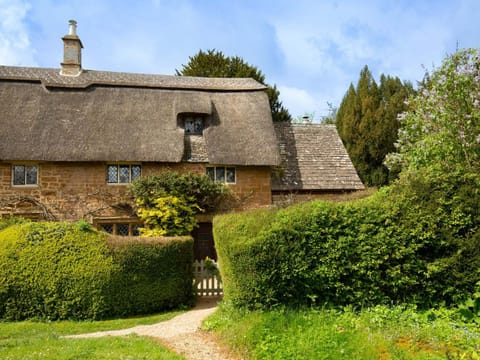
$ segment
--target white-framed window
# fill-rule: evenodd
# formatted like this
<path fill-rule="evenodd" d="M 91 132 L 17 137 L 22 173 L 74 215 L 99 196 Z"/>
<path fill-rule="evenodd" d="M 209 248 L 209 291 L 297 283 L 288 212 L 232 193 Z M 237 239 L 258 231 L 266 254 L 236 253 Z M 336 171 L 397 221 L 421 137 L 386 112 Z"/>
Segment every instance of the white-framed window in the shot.
<path fill-rule="evenodd" d="M 205 126 L 204 121 L 204 117 L 200 115 L 188 115 L 183 117 L 184 119 L 184 123 L 185 135 L 201 135 L 203 134 L 204 126 Z"/>
<path fill-rule="evenodd" d="M 38 185 L 38 166 L 29 164 L 13 164 L 12 167 L 12 184 L 15 186 L 33 186 Z"/>
<path fill-rule="evenodd" d="M 220 182 L 228 184 L 236 184 L 236 168 L 227 166 L 206 166 L 206 173 L 212 180 L 216 182 Z"/>
<path fill-rule="evenodd" d="M 137 178 L 141 176 L 141 164 L 108 164 L 106 174 L 106 180 L 108 184 L 127 184 L 133 182 Z"/>

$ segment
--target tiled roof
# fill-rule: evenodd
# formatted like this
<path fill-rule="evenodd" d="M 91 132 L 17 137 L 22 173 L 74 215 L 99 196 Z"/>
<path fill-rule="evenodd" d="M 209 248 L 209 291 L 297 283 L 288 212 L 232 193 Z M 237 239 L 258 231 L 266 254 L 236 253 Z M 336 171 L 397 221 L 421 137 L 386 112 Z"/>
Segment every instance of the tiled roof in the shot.
<path fill-rule="evenodd" d="M 146 87 L 170 89 L 213 90 L 224 91 L 238 91 L 259 90 L 266 89 L 265 86 L 250 78 L 213 78 L 144 74 L 87 70 L 83 70 L 79 76 L 68 76 L 60 75 L 60 69 L 4 66 L 0 66 L 0 79 L 24 81 L 40 81 L 45 87 L 84 88 L 94 85 L 106 85 L 140 87 Z"/>
<path fill-rule="evenodd" d="M 359 190 L 365 188 L 350 159 L 334 125 L 314 124 L 286 124 L 278 123 L 275 127 L 280 148 L 282 163 L 277 175 L 272 178 L 272 190 L 287 191 L 305 190 L 309 191 L 346 190 Z"/>

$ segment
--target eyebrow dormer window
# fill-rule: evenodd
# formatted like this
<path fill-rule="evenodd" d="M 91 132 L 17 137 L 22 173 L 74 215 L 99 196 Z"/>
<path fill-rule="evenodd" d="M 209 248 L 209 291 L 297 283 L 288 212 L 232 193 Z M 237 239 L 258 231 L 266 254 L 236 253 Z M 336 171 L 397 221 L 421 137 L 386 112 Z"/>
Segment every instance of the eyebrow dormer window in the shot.
<path fill-rule="evenodd" d="M 201 116 L 186 116 L 184 119 L 184 124 L 185 134 L 188 135 L 201 135 L 203 134 L 204 126 L 204 118 Z"/>

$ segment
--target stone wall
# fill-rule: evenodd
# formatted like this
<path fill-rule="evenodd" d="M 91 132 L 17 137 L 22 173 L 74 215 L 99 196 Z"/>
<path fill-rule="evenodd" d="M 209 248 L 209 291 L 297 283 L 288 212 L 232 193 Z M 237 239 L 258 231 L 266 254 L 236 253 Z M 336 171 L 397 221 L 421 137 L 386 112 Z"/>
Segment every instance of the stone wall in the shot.
<path fill-rule="evenodd" d="M 92 221 L 96 218 L 109 217 L 130 217 L 134 215 L 132 208 L 132 199 L 127 195 L 127 185 L 112 185 L 106 183 L 106 163 L 98 162 L 81 163 L 67 162 L 57 162 L 39 163 L 38 186 L 12 186 L 12 164 L 3 161 L 0 165 L 0 216 L 22 215 L 29 218 L 74 221 L 81 219 Z M 237 183 L 230 185 L 234 199 L 230 204 L 230 209 L 243 209 L 271 205 L 270 176 L 270 167 L 236 167 Z M 176 164 L 142 163 L 142 176 L 151 175 L 166 171 L 189 172 L 205 174 L 205 164 L 196 164 L 184 163 Z"/>

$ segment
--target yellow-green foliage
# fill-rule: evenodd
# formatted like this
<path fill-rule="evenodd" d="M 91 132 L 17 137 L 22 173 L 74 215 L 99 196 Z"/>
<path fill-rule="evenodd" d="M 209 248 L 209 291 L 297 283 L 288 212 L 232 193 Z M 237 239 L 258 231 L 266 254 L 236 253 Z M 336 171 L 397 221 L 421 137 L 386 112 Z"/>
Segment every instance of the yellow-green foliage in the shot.
<path fill-rule="evenodd" d="M 174 196 L 166 195 L 168 196 L 159 197 L 153 200 L 152 206 L 146 206 L 145 201 L 138 197 L 136 201 L 138 215 L 143 221 L 145 226 L 140 229 L 142 236 L 151 237 L 173 236 L 186 235 L 192 231 L 196 223 L 194 210 L 199 207 L 187 203 L 183 198 Z"/>
<path fill-rule="evenodd" d="M 122 315 L 130 315 L 156 312 L 192 302 L 192 291 L 191 266 L 193 258 L 193 240 L 189 237 L 167 239 L 129 238 L 111 239 L 107 234 L 92 230 L 83 222 L 75 224 L 67 223 L 39 223 L 25 222 L 16 224 L 0 229 L 0 319 L 18 320 L 28 318 L 59 319 L 91 319 Z"/>
<path fill-rule="evenodd" d="M 109 251 L 106 240 L 106 234 L 96 232 L 79 230 L 76 225 L 64 223 L 34 223 L 29 222 L 8 227 L 0 232 L 0 318 L 15 319 L 38 317 L 54 319 L 65 318 L 97 318 L 108 312 L 108 304 L 105 297 L 105 288 L 113 272 L 118 270 Z"/>

